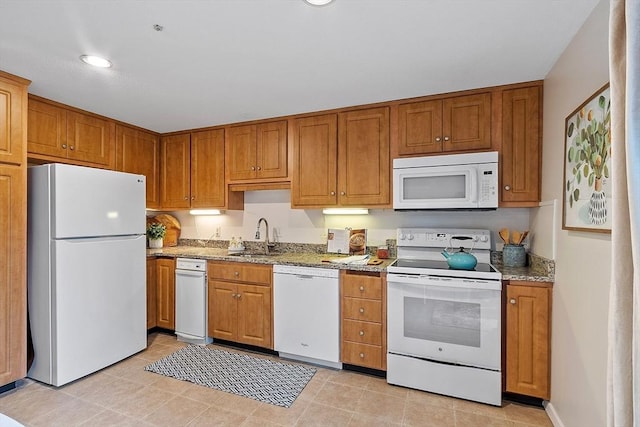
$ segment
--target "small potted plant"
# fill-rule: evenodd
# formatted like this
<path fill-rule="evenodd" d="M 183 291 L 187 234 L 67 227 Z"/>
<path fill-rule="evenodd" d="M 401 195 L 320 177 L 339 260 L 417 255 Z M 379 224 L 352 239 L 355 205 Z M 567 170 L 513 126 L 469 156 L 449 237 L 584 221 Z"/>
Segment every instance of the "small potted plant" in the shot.
<path fill-rule="evenodd" d="M 165 235 L 166 231 L 166 226 L 161 223 L 152 223 L 147 227 L 146 234 L 148 238 L 149 242 L 149 248 L 163 248 L 163 239 Z"/>

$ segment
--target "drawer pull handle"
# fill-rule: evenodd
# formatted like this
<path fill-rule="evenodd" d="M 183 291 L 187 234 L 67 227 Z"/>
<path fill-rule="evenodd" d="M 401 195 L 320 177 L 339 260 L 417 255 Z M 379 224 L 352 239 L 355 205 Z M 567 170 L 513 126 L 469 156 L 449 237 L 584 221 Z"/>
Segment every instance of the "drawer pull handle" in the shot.
<path fill-rule="evenodd" d="M 364 336 L 364 332 L 362 329 L 359 333 L 360 336 Z"/>
<path fill-rule="evenodd" d="M 359 311 L 362 315 L 363 314 L 365 310 L 363 309 L 365 308 L 360 308 Z"/>
<path fill-rule="evenodd" d="M 364 290 L 364 286 L 360 286 L 359 289 L 361 292 L 364 292 L 365 288 Z"/>
<path fill-rule="evenodd" d="M 365 355 L 364 353 L 360 353 L 359 356 L 361 359 L 364 359 Z"/>

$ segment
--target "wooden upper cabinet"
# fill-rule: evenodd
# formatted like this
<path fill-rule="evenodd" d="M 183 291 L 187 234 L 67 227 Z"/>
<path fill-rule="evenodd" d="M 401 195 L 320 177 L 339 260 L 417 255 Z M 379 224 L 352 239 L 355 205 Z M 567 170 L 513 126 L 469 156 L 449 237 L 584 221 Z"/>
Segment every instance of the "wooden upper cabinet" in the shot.
<path fill-rule="evenodd" d="M 551 322 L 551 286 L 547 283 L 521 282 L 510 282 L 507 286 L 506 325 L 506 391 L 548 400 L 550 396 L 550 344 Z"/>
<path fill-rule="evenodd" d="M 390 179 L 389 107 L 383 107 L 345 112 L 298 119 L 293 122 L 292 204 L 293 208 L 302 208 L 340 206 L 348 207 L 385 206 L 390 203 Z"/>
<path fill-rule="evenodd" d="M 198 132 L 191 134 L 191 208 L 218 207 L 225 207 L 225 176 L 224 153 L 225 147 L 224 132 L 223 128 L 218 130 Z"/>
<path fill-rule="evenodd" d="M 83 113 L 50 103 L 30 98 L 29 102 L 28 123 L 28 140 L 27 149 L 30 156 L 39 159 L 100 166 L 105 168 L 114 166 L 115 123 L 97 116 Z"/>
<path fill-rule="evenodd" d="M 293 123 L 293 130 L 291 200 L 292 207 L 322 206 L 334 206 L 337 202 L 337 114 L 319 116 L 296 119 Z"/>
<path fill-rule="evenodd" d="M 279 121 L 248 125 L 227 127 L 226 142 L 226 165 L 228 169 L 228 178 L 229 182 L 238 181 L 281 181 L 288 178 L 287 155 L 287 121 Z"/>
<path fill-rule="evenodd" d="M 162 209 L 188 209 L 190 206 L 190 157 L 190 134 L 184 134 L 162 137 L 160 143 L 160 204 Z"/>
<path fill-rule="evenodd" d="M 399 105 L 398 110 L 398 137 L 398 155 L 404 155 L 431 154 L 445 152 L 482 150 L 491 148 L 491 93 L 481 93 L 479 94 L 467 95 Z"/>
<path fill-rule="evenodd" d="M 376 108 L 350 111 L 338 114 L 338 205 L 343 206 L 365 206 L 386 205 L 390 204 L 390 183 L 391 179 L 390 168 L 389 116 L 389 107 Z"/>
<path fill-rule="evenodd" d="M 28 153 L 39 154 L 64 158 L 67 154 L 66 135 L 66 110 L 57 106 L 32 99 L 28 100 Z"/>
<path fill-rule="evenodd" d="M 16 81 L 12 78 L 15 76 L 5 75 L 0 72 L 0 163 L 9 163 L 17 165 L 25 163 L 26 159 L 26 150 L 25 146 L 27 111 L 27 81 L 20 79 Z"/>
<path fill-rule="evenodd" d="M 502 141 L 500 165 L 501 170 L 500 206 L 537 206 L 540 198 L 541 142 L 541 86 L 536 86 L 517 89 L 505 90 L 502 95 Z"/>
<path fill-rule="evenodd" d="M 136 174 L 140 174 L 146 176 L 146 208 L 160 208 L 159 193 L 159 136 L 137 129 L 120 125 L 116 125 L 116 170 Z"/>

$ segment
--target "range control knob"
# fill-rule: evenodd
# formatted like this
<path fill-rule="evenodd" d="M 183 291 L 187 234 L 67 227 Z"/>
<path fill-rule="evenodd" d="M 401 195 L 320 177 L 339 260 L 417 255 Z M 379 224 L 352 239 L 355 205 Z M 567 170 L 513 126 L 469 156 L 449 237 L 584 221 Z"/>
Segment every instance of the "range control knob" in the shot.
<path fill-rule="evenodd" d="M 484 235 L 480 236 L 480 241 L 483 242 L 487 242 L 489 240 L 488 236 Z"/>
<path fill-rule="evenodd" d="M 409 239 L 407 240 L 412 240 L 414 239 L 414 235 L 410 234 L 408 234 L 407 238 Z"/>
<path fill-rule="evenodd" d="M 406 235 L 404 233 L 400 233 L 398 237 L 399 237 L 399 240 L 404 240 L 406 239 Z"/>

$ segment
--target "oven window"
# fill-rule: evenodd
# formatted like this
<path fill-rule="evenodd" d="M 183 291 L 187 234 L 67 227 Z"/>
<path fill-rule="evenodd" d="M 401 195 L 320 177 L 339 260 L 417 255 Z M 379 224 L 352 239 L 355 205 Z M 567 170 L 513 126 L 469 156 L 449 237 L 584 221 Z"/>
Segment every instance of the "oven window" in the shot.
<path fill-rule="evenodd" d="M 459 175 L 430 176 L 416 177 L 403 177 L 403 199 L 408 201 L 413 200 L 465 199 L 466 199 L 466 176 L 463 174 Z"/>
<path fill-rule="evenodd" d="M 404 297 L 404 336 L 410 338 L 461 345 L 471 347 L 480 347 L 481 333 L 481 305 L 477 303 L 461 302 L 433 299 Z"/>

